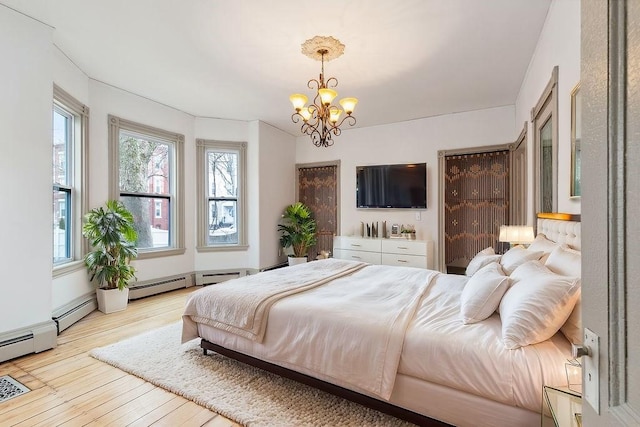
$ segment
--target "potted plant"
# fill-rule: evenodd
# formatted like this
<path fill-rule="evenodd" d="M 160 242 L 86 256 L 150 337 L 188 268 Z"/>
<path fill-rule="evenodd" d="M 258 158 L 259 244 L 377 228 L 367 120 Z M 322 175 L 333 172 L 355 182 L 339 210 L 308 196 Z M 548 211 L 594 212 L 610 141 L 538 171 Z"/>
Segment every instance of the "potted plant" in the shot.
<path fill-rule="evenodd" d="M 416 239 L 416 233 L 415 229 L 413 225 L 409 225 L 405 226 L 403 225 L 401 228 L 401 235 L 407 239 L 414 240 Z"/>
<path fill-rule="evenodd" d="M 317 225 L 311 214 L 311 212 L 307 206 L 300 202 L 294 204 L 287 206 L 282 217 L 284 221 L 277 226 L 281 234 L 280 241 L 282 248 L 287 248 L 291 247 L 293 251 L 293 256 L 289 256 L 289 265 L 307 262 L 307 256 L 308 248 L 316 243 L 316 233 Z"/>
<path fill-rule="evenodd" d="M 135 279 L 135 268 L 129 264 L 137 255 L 137 249 L 135 245 L 137 238 L 137 234 L 134 228 L 133 216 L 121 201 L 111 200 L 106 202 L 105 207 L 94 208 L 86 214 L 82 230 L 83 236 L 88 239 L 92 250 L 86 254 L 84 261 L 90 275 L 90 280 L 98 284 L 97 295 L 99 310 L 105 313 L 125 310 L 128 300 L 128 285 L 130 280 Z"/>

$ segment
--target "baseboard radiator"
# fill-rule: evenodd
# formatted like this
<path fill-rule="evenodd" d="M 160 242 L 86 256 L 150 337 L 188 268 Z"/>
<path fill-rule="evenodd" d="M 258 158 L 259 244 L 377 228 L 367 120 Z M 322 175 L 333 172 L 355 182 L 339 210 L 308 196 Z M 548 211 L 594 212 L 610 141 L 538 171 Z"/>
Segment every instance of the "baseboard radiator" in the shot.
<path fill-rule="evenodd" d="M 197 272 L 195 275 L 195 282 L 196 286 L 204 286 L 223 282 L 229 280 L 245 276 L 249 274 L 248 269 L 228 269 L 224 270 L 214 270 Z"/>
<path fill-rule="evenodd" d="M 48 321 L 24 328 L 8 332 L 0 335 L 0 362 L 13 359 L 27 354 L 36 353 L 50 349 L 55 348 L 57 344 L 57 331 L 56 324 L 52 321 Z"/>
<path fill-rule="evenodd" d="M 97 302 L 95 292 L 76 299 L 53 311 L 52 319 L 56 324 L 57 334 L 59 334 L 66 329 L 90 313 L 97 309 Z"/>
<path fill-rule="evenodd" d="M 133 300 L 150 296 L 174 290 L 193 286 L 193 274 L 189 273 L 150 280 L 134 282 L 129 287 L 129 300 Z"/>

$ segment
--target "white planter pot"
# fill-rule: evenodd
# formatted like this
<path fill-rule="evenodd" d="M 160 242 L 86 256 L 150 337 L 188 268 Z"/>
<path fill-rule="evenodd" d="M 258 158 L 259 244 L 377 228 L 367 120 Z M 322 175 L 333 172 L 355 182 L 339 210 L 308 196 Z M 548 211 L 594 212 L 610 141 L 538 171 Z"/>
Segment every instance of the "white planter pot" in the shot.
<path fill-rule="evenodd" d="M 98 309 L 102 312 L 106 314 L 125 310 L 127 306 L 128 302 L 129 289 L 127 288 L 121 291 L 117 289 L 104 289 L 98 288 L 96 291 L 98 305 Z"/>
<path fill-rule="evenodd" d="M 305 263 L 307 262 L 307 257 L 297 257 L 289 256 L 288 258 L 288 262 L 289 266 Z"/>

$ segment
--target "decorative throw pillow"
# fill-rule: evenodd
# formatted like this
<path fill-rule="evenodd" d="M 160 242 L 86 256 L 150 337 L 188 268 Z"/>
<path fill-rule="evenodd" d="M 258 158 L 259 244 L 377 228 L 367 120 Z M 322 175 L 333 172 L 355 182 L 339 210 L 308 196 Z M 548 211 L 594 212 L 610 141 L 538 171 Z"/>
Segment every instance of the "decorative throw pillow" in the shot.
<path fill-rule="evenodd" d="M 502 324 L 502 335 L 504 344 L 507 349 L 514 349 L 543 341 L 552 337 L 566 321 L 574 307 L 579 296 L 580 284 L 580 279 L 558 275 L 551 271 L 538 261 L 529 261 L 519 266 L 510 276 L 513 281 L 512 285 L 505 293 L 500 303 L 500 313 Z"/>
<path fill-rule="evenodd" d="M 473 276 L 475 273 L 488 264 L 498 262 L 501 256 L 496 254 L 493 247 L 488 247 L 477 253 L 475 257 L 470 261 L 467 267 L 465 275 L 469 276 Z"/>
<path fill-rule="evenodd" d="M 487 265 L 475 273 L 468 281 L 465 286 L 461 295 L 461 312 L 464 325 L 479 322 L 491 316 L 499 305 L 502 297 L 508 288 L 510 283 L 509 277 L 505 276 L 499 264 L 495 262 Z"/>
<path fill-rule="evenodd" d="M 535 251 L 523 248 L 522 246 L 515 246 L 508 250 L 500 259 L 500 263 L 506 275 L 510 275 L 517 267 L 531 260 L 539 260 L 545 253 L 541 251 Z"/>

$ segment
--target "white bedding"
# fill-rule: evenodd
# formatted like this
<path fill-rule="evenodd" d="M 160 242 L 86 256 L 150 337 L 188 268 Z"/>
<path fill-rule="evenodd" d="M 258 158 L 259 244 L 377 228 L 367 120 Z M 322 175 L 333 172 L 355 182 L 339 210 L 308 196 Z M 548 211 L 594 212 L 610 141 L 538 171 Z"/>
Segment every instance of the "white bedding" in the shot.
<path fill-rule="evenodd" d="M 400 375 L 476 395 L 494 401 L 536 412 L 540 411 L 542 384 L 564 384 L 564 364 L 570 356 L 570 345 L 560 333 L 547 342 L 508 351 L 501 342 L 500 317 L 496 314 L 486 320 L 472 325 L 463 325 L 460 314 L 460 294 L 468 278 L 419 269 L 370 265 L 348 277 L 277 301 L 271 308 L 263 342 L 259 343 L 203 324 L 197 325 L 198 336 L 217 344 L 365 394 L 387 399 L 393 389 L 396 372 Z M 395 331 L 382 338 L 378 329 L 383 324 L 395 325 Z M 399 342 L 401 351 L 378 343 Z M 413 286 L 418 293 L 411 299 L 405 291 Z M 366 308 L 365 300 L 374 301 L 376 308 Z M 374 331 L 369 339 L 359 331 Z M 397 311 L 401 304 L 407 304 L 407 309 Z M 407 330 L 403 339 L 396 333 Z M 374 278 L 387 285 L 380 287 Z M 381 353 L 374 347 L 381 347 L 385 350 Z M 425 396 L 414 396 L 417 401 Z"/>
<path fill-rule="evenodd" d="M 467 279 L 463 276 L 441 275 L 431 286 L 408 329 L 398 373 L 407 375 L 488 398 L 500 402 L 538 412 L 541 407 L 541 391 L 544 384 L 560 385 L 566 383 L 565 364 L 571 353 L 569 342 L 559 332 L 550 340 L 513 350 L 506 349 L 502 342 L 500 317 L 496 312 L 489 318 L 479 323 L 463 325 L 460 315 L 460 295 Z"/>
<path fill-rule="evenodd" d="M 196 337 L 194 323 L 203 323 L 260 342 L 263 338 L 270 307 L 277 301 L 288 296 L 308 290 L 359 270 L 364 267 L 366 263 L 334 259 L 330 259 L 319 262 L 302 264 L 286 269 L 279 269 L 266 272 L 260 275 L 246 276 L 229 283 L 223 283 L 217 286 L 207 288 L 195 298 L 190 298 L 184 310 L 185 321 L 183 325 L 183 342 Z"/>
<path fill-rule="evenodd" d="M 286 363 L 287 367 L 322 377 L 326 380 L 387 400 L 392 392 L 406 330 L 421 300 L 433 278 L 440 274 L 434 271 L 405 267 L 390 269 L 384 266 L 370 265 L 348 276 L 341 277 L 321 286 L 290 296 L 275 303 L 270 311 L 263 343 L 248 341 L 235 334 L 229 334 L 233 345 L 243 343 L 243 348 L 258 352 L 260 357 L 276 363 Z M 201 305 L 191 302 L 209 293 L 210 289 L 206 288 L 193 294 L 187 304 L 190 314 Z M 183 341 L 190 339 L 192 316 L 184 315 Z M 196 318 L 206 317 L 201 313 L 197 313 Z M 326 262 L 317 260 L 313 264 Z M 198 332 L 203 329 L 198 324 Z"/>

